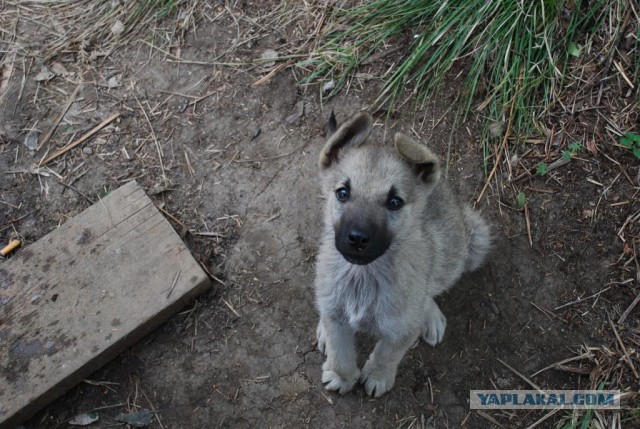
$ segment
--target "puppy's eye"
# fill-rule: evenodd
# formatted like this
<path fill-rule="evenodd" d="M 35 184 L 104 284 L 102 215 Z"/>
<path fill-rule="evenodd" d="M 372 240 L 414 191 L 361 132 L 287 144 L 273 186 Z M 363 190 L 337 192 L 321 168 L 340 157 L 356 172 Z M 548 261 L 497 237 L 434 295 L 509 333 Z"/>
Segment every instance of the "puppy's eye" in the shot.
<path fill-rule="evenodd" d="M 398 210 L 403 207 L 404 203 L 404 202 L 400 197 L 396 196 L 390 196 L 387 202 L 387 207 L 388 209 L 393 211 Z"/>
<path fill-rule="evenodd" d="M 350 191 L 347 187 L 342 187 L 336 190 L 336 198 L 341 202 L 346 202 L 348 199 L 350 195 Z"/>

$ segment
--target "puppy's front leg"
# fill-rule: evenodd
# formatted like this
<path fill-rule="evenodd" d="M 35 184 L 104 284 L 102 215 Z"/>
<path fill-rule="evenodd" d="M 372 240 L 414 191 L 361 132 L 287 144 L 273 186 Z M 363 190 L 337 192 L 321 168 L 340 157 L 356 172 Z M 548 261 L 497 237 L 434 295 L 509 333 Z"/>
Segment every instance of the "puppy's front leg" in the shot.
<path fill-rule="evenodd" d="M 398 338 L 381 337 L 367 361 L 362 371 L 362 380 L 366 391 L 368 395 L 378 397 L 391 389 L 394 385 L 397 368 L 399 363 L 409 348 L 417 338 L 418 332 Z"/>
<path fill-rule="evenodd" d="M 351 390 L 360 377 L 360 372 L 357 366 L 356 357 L 354 334 L 351 328 L 346 324 L 331 317 L 321 317 L 317 332 L 319 349 L 325 353 L 327 358 L 323 365 L 322 380 L 327 390 L 338 391 L 341 395 Z"/>

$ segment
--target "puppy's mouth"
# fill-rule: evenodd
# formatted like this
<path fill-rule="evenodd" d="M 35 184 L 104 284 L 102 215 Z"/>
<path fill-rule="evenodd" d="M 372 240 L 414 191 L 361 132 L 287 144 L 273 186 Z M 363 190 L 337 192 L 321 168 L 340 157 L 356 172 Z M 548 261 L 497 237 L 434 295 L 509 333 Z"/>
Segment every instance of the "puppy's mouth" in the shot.
<path fill-rule="evenodd" d="M 348 253 L 341 252 L 342 255 L 346 261 L 352 264 L 359 265 L 367 265 L 377 259 L 377 256 L 373 257 L 369 257 L 360 255 L 346 254 Z"/>

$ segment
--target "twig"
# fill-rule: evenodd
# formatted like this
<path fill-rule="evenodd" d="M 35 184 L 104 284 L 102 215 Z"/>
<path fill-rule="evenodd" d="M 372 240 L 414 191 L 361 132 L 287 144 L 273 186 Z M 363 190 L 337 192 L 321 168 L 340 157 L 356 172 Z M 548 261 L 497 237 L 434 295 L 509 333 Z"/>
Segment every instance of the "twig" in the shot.
<path fill-rule="evenodd" d="M 196 232 L 190 231 L 193 235 L 200 236 L 211 237 L 222 238 L 226 238 L 226 235 L 220 233 L 214 232 Z"/>
<path fill-rule="evenodd" d="M 580 355 L 565 359 L 554 363 L 548 366 L 543 368 L 532 374 L 529 376 L 532 378 L 545 371 L 556 367 L 561 366 L 567 363 L 588 358 L 592 358 L 594 356 L 588 348 L 586 352 Z"/>
<path fill-rule="evenodd" d="M 625 346 L 620 337 L 614 324 L 611 320 L 609 320 L 610 324 L 623 353 L 626 361 L 633 373 L 636 379 L 639 379 L 640 377 L 638 374 Z"/>
<path fill-rule="evenodd" d="M 251 84 L 253 85 L 251 86 L 255 87 L 260 85 L 266 82 L 272 78 L 278 71 L 291 65 L 291 64 L 292 63 L 288 62 L 286 63 L 282 63 L 277 66 L 267 74 L 261 78 Z"/>
<path fill-rule="evenodd" d="M 160 166 L 163 179 L 166 185 L 168 181 L 165 172 L 162 155 L 162 150 L 156 136 L 155 132 L 147 114 L 145 110 L 137 97 L 134 92 L 134 97 L 143 113 L 144 116 L 149 126 L 156 148 L 159 159 Z"/>
<path fill-rule="evenodd" d="M 161 207 L 156 205 L 157 208 L 164 214 L 170 218 L 184 228 L 186 228 L 186 225 L 179 220 L 164 209 Z"/>
<path fill-rule="evenodd" d="M 106 119 L 91 130 L 75 141 L 70 143 L 53 154 L 46 158 L 38 164 L 38 167 L 42 167 L 65 153 L 81 144 L 90 138 L 94 135 L 100 130 L 112 122 L 120 116 L 120 113 L 115 113 Z"/>
<path fill-rule="evenodd" d="M 549 310 L 546 309 L 537 305 L 533 302 L 530 302 L 534 307 L 544 314 L 551 320 L 553 320 L 553 318 L 560 318 L 559 316 Z"/>
<path fill-rule="evenodd" d="M 199 261 L 199 262 L 201 266 L 207 274 L 208 275 L 213 279 L 222 285 L 226 287 L 226 283 L 211 273 L 204 263 L 201 261 Z"/>
<path fill-rule="evenodd" d="M 628 307 L 623 313 L 620 318 L 618 322 L 618 324 L 623 324 L 626 319 L 630 313 L 640 301 L 640 295 L 639 293 L 636 297 Z"/>
<path fill-rule="evenodd" d="M 539 391 L 540 392 L 544 392 L 543 390 L 530 380 L 505 362 L 498 358 L 496 358 L 499 362 L 510 370 L 535 389 Z"/>
<path fill-rule="evenodd" d="M 216 94 L 222 90 L 224 89 L 224 85 L 215 90 L 201 96 L 197 97 L 187 105 L 189 106 L 194 105 L 203 100 L 211 96 Z"/>
<path fill-rule="evenodd" d="M 59 124 L 70 107 L 74 100 L 82 84 L 80 82 L 68 99 L 65 105 L 59 115 L 54 122 L 48 132 L 38 143 L 36 147 L 36 151 L 40 150 L 48 141 L 51 137 Z"/>
<path fill-rule="evenodd" d="M 553 410 L 546 414 L 541 418 L 526 428 L 528 429 L 532 429 L 536 427 L 536 426 L 544 421 L 559 411 L 563 409 L 561 408 L 557 408 Z"/>
<path fill-rule="evenodd" d="M 35 210 L 32 210 L 24 215 L 17 218 L 12 219 L 7 222 L 1 229 L 0 227 L 0 232 L 2 232 L 12 226 L 12 224 L 17 222 L 23 219 L 31 214 L 35 212 Z"/>
<path fill-rule="evenodd" d="M 527 231 L 529 243 L 531 248 L 533 248 L 530 219 L 528 207 L 528 204 L 525 204 L 524 209 Z"/>
<path fill-rule="evenodd" d="M 224 302 L 224 303 L 237 317 L 241 317 L 240 315 L 233 307 L 228 301 L 223 298 L 220 299 Z"/>
<path fill-rule="evenodd" d="M 61 180 L 58 182 L 60 183 L 65 187 L 70 189 L 74 191 L 84 198 L 85 199 L 91 204 L 94 204 L 95 202 L 85 194 L 79 190 L 74 186 L 66 183 Z"/>
<path fill-rule="evenodd" d="M 607 291 L 612 287 L 610 286 L 594 294 L 584 298 L 578 298 L 578 299 L 561 305 L 555 308 L 554 307 L 554 311 L 582 302 L 592 298 L 597 297 L 601 294 Z"/>
<path fill-rule="evenodd" d="M 556 364 L 554 367 L 555 370 L 562 371 L 577 374 L 585 375 L 589 375 L 592 371 L 592 369 L 587 367 L 587 368 L 569 366 L 560 364 Z"/>
<path fill-rule="evenodd" d="M 494 418 L 488 414 L 481 410 L 476 410 L 476 413 L 480 416 L 487 420 L 493 424 L 501 428 L 506 428 Z"/>
<path fill-rule="evenodd" d="M 153 412 L 156 419 L 161 429 L 164 429 L 164 427 L 159 417 L 156 409 L 152 402 L 149 399 L 144 390 L 141 389 L 141 391 L 143 395 L 147 401 L 150 407 L 151 407 L 151 411 Z"/>

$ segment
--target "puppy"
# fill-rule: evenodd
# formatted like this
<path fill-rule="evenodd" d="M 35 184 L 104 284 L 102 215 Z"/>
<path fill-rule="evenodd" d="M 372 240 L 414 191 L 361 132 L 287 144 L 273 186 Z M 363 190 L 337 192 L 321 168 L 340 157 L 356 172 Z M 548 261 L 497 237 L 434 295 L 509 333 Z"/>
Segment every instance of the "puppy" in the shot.
<path fill-rule="evenodd" d="M 366 112 L 359 112 L 338 128 L 333 113 L 327 126 L 329 137 L 320 155 L 321 182 L 326 201 L 323 230 L 316 266 L 315 295 L 320 318 L 317 329 L 318 349 L 327 356 L 322 368 L 322 380 L 326 389 L 346 393 L 360 380 L 368 395 L 379 397 L 393 387 L 399 362 L 418 336 L 431 345 L 439 343 L 444 335 L 446 320 L 433 298 L 453 285 L 463 273 L 473 271 L 482 264 L 490 248 L 490 232 L 487 223 L 468 206 L 461 204 L 442 177 L 438 158 L 425 146 L 400 133 L 394 135 L 394 149 L 368 140 L 373 124 L 373 118 Z M 368 331 L 379 339 L 362 370 L 357 367 L 354 332 Z"/>

